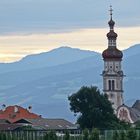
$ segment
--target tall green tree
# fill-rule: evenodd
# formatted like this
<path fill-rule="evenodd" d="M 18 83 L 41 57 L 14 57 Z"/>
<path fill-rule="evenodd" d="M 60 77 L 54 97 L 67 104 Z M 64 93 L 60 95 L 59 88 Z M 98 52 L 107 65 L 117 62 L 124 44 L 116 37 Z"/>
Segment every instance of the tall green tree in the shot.
<path fill-rule="evenodd" d="M 54 131 L 50 131 L 48 134 L 48 140 L 57 140 L 57 137 L 55 132 Z"/>
<path fill-rule="evenodd" d="M 87 128 L 85 128 L 83 132 L 83 140 L 89 140 L 89 132 Z"/>
<path fill-rule="evenodd" d="M 140 121 L 136 121 L 138 122 L 135 122 L 135 127 L 136 129 L 140 129 Z"/>
<path fill-rule="evenodd" d="M 90 138 L 89 140 L 99 140 L 99 138 L 100 134 L 98 129 L 94 128 L 91 133 Z"/>
<path fill-rule="evenodd" d="M 79 115 L 77 121 L 81 128 L 90 128 L 88 129 L 96 128 L 100 128 L 105 129 L 112 128 L 116 127 L 116 124 L 120 122 L 119 121 L 115 115 L 111 104 L 106 95 L 100 93 L 99 89 L 98 88 L 93 86 L 89 87 L 84 86 L 77 92 L 68 97 L 68 99 L 70 102 L 70 108 L 74 113 Z"/>
<path fill-rule="evenodd" d="M 116 131 L 113 132 L 112 140 L 119 140 L 119 133 Z"/>
<path fill-rule="evenodd" d="M 49 136 L 48 133 L 46 133 L 43 138 L 43 140 L 49 140 Z"/>
<path fill-rule="evenodd" d="M 64 140 L 70 140 L 70 135 L 68 131 L 66 131 L 64 136 Z"/>
<path fill-rule="evenodd" d="M 128 130 L 127 133 L 127 140 L 137 140 L 137 134 L 135 129 L 132 128 Z"/>
<path fill-rule="evenodd" d="M 119 140 L 127 140 L 126 133 L 123 131 L 122 130 L 119 134 Z"/>

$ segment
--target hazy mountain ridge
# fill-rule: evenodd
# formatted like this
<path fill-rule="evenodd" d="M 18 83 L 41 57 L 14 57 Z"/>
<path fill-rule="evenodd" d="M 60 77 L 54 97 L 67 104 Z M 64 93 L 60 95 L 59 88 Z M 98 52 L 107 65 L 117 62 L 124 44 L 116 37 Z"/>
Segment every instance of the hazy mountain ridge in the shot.
<path fill-rule="evenodd" d="M 75 72 L 86 69 L 90 67 L 95 67 L 102 64 L 101 57 L 99 54 L 98 56 L 96 56 L 90 57 L 73 62 L 67 63 L 68 64 L 63 64 L 55 66 L 49 67 L 40 68 L 36 69 L 17 71 L 8 72 L 0 74 L 1 79 L 0 80 L 1 85 L 9 84 L 13 84 L 13 83 L 17 84 L 38 79 L 42 77 L 52 76 L 56 75 L 69 73 L 74 72 Z"/>
<path fill-rule="evenodd" d="M 46 52 L 38 54 L 29 55 L 25 57 L 19 61 L 11 63 L 0 63 L 0 73 L 4 73 L 7 72 L 23 70 L 36 69 L 46 67 L 56 66 L 58 65 L 65 64 L 77 61 L 88 57 L 96 56 L 100 53 L 97 53 L 92 51 L 88 51 L 77 49 L 73 49 L 69 47 L 62 47 Z"/>
<path fill-rule="evenodd" d="M 103 61 L 101 55 L 98 53 L 86 51 L 86 56 L 82 50 L 83 55 L 79 56 L 82 58 L 74 58 L 70 62 L 66 62 L 62 64 L 51 66 L 47 66 L 29 69 L 27 70 L 21 70 L 17 69 L 16 71 L 7 72 L 0 74 L 0 101 L 2 105 L 2 103 L 9 104 L 20 104 L 25 106 L 32 105 L 35 111 L 39 112 L 41 114 L 46 115 L 49 117 L 53 117 L 53 115 L 60 117 L 65 117 L 69 119 L 72 119 L 71 113 L 68 108 L 67 96 L 76 91 L 83 85 L 96 85 L 100 88 L 102 88 L 102 78 L 100 75 L 103 69 Z M 139 98 L 139 93 L 136 91 L 139 91 L 140 75 L 140 66 L 135 64 L 139 64 L 140 56 L 140 45 L 137 45 L 130 48 L 131 49 L 124 50 L 124 59 L 123 64 L 124 72 L 127 76 L 124 80 L 124 84 L 125 98 L 128 99 Z M 61 51 L 63 51 L 63 48 L 59 48 L 61 49 L 52 50 L 55 52 L 57 50 L 61 55 Z M 68 48 L 71 52 L 76 49 Z M 82 51 L 78 49 L 78 51 L 79 53 Z M 32 57 L 39 57 L 37 55 Z M 0 69 L 1 71 L 2 63 Z M 25 59 L 21 60 L 24 61 Z M 28 59 L 28 57 L 25 58 Z M 33 62 L 34 63 L 37 61 Z"/>
<path fill-rule="evenodd" d="M 140 54 L 140 44 L 135 44 L 137 45 L 132 46 L 125 50 L 124 51 L 124 58 L 125 58 L 139 54 Z"/>

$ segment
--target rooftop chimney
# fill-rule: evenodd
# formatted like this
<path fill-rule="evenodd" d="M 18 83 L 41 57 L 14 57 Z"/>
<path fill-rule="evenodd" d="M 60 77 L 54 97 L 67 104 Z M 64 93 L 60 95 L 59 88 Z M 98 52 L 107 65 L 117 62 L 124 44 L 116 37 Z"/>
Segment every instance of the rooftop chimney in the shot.
<path fill-rule="evenodd" d="M 17 113 L 18 111 L 18 107 L 16 105 L 14 108 L 14 112 Z"/>
<path fill-rule="evenodd" d="M 28 109 L 28 110 L 31 114 L 32 110 L 32 106 L 29 106 Z"/>
<path fill-rule="evenodd" d="M 6 107 L 6 105 L 4 103 L 2 106 L 2 111 L 5 111 Z"/>

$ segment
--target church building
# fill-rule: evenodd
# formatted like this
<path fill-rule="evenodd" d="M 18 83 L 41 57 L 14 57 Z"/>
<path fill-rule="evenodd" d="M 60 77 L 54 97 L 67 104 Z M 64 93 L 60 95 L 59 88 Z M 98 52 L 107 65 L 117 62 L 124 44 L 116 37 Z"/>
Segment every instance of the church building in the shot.
<path fill-rule="evenodd" d="M 107 34 L 108 42 L 108 47 L 107 49 L 103 51 L 102 55 L 104 62 L 104 69 L 102 73 L 103 79 L 103 93 L 107 95 L 109 100 L 112 104 L 115 113 L 120 120 L 123 120 L 127 122 L 134 123 L 140 119 L 140 101 L 136 101 L 134 105 L 131 107 L 124 105 L 123 94 L 123 80 L 124 76 L 121 62 L 122 62 L 123 54 L 117 47 L 117 41 L 116 43 L 117 37 L 117 33 L 115 33 L 114 28 L 115 22 L 113 21 L 112 14 L 112 7 L 110 7 L 110 21 L 108 22 L 110 30 L 109 31 Z"/>

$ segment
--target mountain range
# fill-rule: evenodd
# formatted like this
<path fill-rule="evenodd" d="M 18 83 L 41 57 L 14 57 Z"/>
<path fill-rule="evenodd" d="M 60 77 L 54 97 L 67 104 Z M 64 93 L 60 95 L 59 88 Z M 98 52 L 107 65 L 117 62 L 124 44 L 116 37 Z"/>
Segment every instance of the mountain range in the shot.
<path fill-rule="evenodd" d="M 0 63 L 0 104 L 13 105 L 17 104 L 22 106 L 27 107 L 31 105 L 33 107 L 33 111 L 46 117 L 50 118 L 65 118 L 72 121 L 75 119 L 73 113 L 71 113 L 69 109 L 68 96 L 77 91 L 80 87 L 85 85 L 88 86 L 94 85 L 99 87 L 102 91 L 102 78 L 100 75 L 103 69 L 103 62 L 101 54 L 96 52 L 77 49 L 72 48 L 68 47 L 61 47 L 51 51 L 43 53 L 32 55 L 27 56 L 21 60 L 13 63 Z M 126 76 L 124 79 L 124 95 L 126 103 L 130 105 L 134 100 L 139 99 L 140 68 L 139 62 L 140 60 L 140 44 L 137 44 L 123 51 L 124 55 L 123 62 L 123 69 Z"/>

